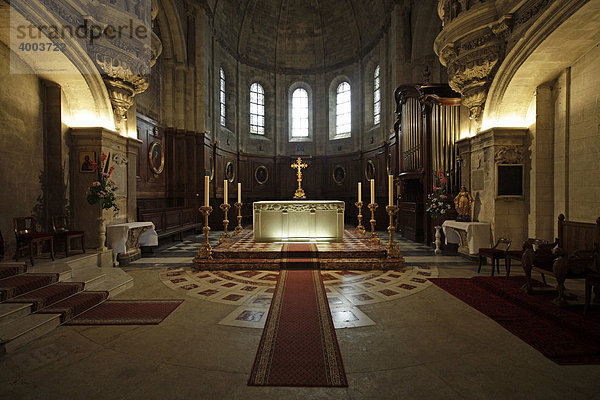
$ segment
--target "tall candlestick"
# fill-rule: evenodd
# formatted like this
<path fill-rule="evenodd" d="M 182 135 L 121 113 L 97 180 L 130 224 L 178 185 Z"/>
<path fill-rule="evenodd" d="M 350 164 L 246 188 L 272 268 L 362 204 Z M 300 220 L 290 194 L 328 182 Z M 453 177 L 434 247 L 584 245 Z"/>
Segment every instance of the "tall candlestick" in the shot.
<path fill-rule="evenodd" d="M 237 187 L 237 202 L 240 203 L 241 203 L 241 189 L 242 191 L 241 186 L 242 186 L 240 182 L 238 182 Z"/>
<path fill-rule="evenodd" d="M 375 181 L 376 180 L 372 179 L 370 181 L 371 200 L 371 204 L 374 204 L 375 202 Z"/>
<path fill-rule="evenodd" d="M 388 205 L 392 206 L 394 205 L 393 198 L 393 175 L 388 175 Z"/>
<path fill-rule="evenodd" d="M 224 204 L 228 204 L 228 180 L 224 180 L 224 198 L 223 202 Z"/>
<path fill-rule="evenodd" d="M 362 183 L 360 182 L 358 182 L 358 202 L 361 202 L 362 200 Z"/>
<path fill-rule="evenodd" d="M 210 178 L 209 176 L 205 176 L 204 185 L 204 206 L 207 207 L 209 206 L 209 190 Z"/>

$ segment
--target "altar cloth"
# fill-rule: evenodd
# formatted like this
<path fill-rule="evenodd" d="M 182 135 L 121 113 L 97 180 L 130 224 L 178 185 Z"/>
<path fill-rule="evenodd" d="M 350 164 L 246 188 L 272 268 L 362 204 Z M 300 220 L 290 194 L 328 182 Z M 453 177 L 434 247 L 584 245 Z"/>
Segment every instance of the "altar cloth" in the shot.
<path fill-rule="evenodd" d="M 130 222 L 128 223 L 116 224 L 107 226 L 106 230 L 108 247 L 114 250 L 115 253 L 125 253 L 130 250 L 129 246 L 158 246 L 158 236 L 156 232 L 154 224 L 151 222 Z M 133 230 L 146 228 L 147 227 L 151 228 L 146 230 L 139 236 L 138 240 L 128 244 L 129 231 Z"/>

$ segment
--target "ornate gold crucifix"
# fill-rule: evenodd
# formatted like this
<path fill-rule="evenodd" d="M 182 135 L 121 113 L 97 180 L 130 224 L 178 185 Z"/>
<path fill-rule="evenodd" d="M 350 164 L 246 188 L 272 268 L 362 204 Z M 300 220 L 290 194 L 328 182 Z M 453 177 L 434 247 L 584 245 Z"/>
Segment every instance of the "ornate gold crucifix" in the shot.
<path fill-rule="evenodd" d="M 302 178 L 302 174 L 301 169 L 309 166 L 305 163 L 301 163 L 303 162 L 299 156 L 295 164 L 291 164 L 291 168 L 297 169 L 297 177 L 298 187 L 295 192 L 293 199 L 306 199 L 306 197 L 304 191 L 301 187 Z"/>

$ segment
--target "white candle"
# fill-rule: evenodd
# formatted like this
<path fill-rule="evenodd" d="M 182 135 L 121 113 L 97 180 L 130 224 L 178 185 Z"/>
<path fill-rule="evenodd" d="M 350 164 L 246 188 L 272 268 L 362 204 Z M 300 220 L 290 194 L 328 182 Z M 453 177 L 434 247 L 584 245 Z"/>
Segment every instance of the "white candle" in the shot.
<path fill-rule="evenodd" d="M 224 180 L 224 201 L 223 199 L 224 204 L 228 204 L 228 180 Z"/>
<path fill-rule="evenodd" d="M 209 190 L 210 178 L 209 176 L 205 176 L 204 184 L 205 182 L 204 189 L 204 206 L 207 207 L 209 206 Z"/>
<path fill-rule="evenodd" d="M 362 183 L 360 182 L 358 182 L 358 202 L 361 202 Z"/>
<path fill-rule="evenodd" d="M 375 181 L 376 180 L 372 179 L 370 181 L 371 200 L 371 204 L 374 204 L 375 202 Z"/>
<path fill-rule="evenodd" d="M 237 187 L 237 202 L 240 203 L 241 203 L 241 189 L 242 191 L 241 185 L 242 187 L 241 182 L 238 182 Z"/>
<path fill-rule="evenodd" d="M 388 204 L 391 206 L 393 206 L 394 202 L 393 201 L 393 175 L 389 175 L 388 178 Z"/>

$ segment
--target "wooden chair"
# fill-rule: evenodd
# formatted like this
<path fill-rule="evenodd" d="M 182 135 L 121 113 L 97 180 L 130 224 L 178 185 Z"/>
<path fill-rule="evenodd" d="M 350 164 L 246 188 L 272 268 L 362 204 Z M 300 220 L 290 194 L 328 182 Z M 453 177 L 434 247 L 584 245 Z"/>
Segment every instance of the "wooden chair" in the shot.
<path fill-rule="evenodd" d="M 500 238 L 492 248 L 479 248 L 479 267 L 477 272 L 479 273 L 481 269 L 484 258 L 490 258 L 492 262 L 492 267 L 491 276 L 494 276 L 495 268 L 499 274 L 500 269 L 499 267 L 501 258 L 505 260 L 505 266 L 507 273 L 507 279 L 509 275 L 509 270 L 506 265 L 506 256 L 507 252 L 510 248 L 511 243 L 511 239 L 504 238 Z"/>
<path fill-rule="evenodd" d="M 547 250 L 550 254 L 552 248 L 558 244 L 558 239 L 556 239 L 554 243 L 551 243 L 546 240 L 533 238 L 529 238 L 524 242 L 521 250 L 508 250 L 506 253 L 506 258 L 505 263 L 507 270 L 507 276 L 509 276 L 512 265 L 512 260 L 515 260 L 521 262 L 523 255 L 526 250 L 532 246 L 542 252 Z M 542 276 L 545 284 L 545 278 L 542 274 Z"/>
<path fill-rule="evenodd" d="M 68 257 L 71 250 L 71 240 L 74 239 L 80 238 L 81 242 L 81 249 L 83 253 L 85 253 L 84 236 L 84 231 L 73 231 L 69 229 L 69 222 L 66 216 L 52 216 L 52 225 L 55 236 L 57 238 L 64 242 L 64 245 L 66 257 Z"/>
<path fill-rule="evenodd" d="M 561 213 L 558 218 L 558 240 L 557 245 L 550 254 L 548 249 L 540 248 L 534 250 L 532 246 L 524 251 L 522 262 L 522 266 L 527 279 L 521 290 L 532 293 L 531 272 L 535 271 L 541 273 L 543 280 L 545 274 L 554 276 L 557 282 L 558 297 L 552 301 L 559 306 L 564 306 L 568 305 L 565 294 L 565 288 L 564 284 L 566 279 L 584 279 L 589 274 L 598 273 L 600 269 L 600 217 L 593 223 L 567 221 Z"/>
<path fill-rule="evenodd" d="M 28 250 L 32 267 L 34 264 L 34 248 L 41 248 L 45 242 L 49 242 L 50 257 L 54 262 L 54 235 L 49 232 L 37 232 L 36 229 L 37 224 L 33 217 L 15 217 L 13 220 L 13 225 L 16 241 L 17 248 L 15 254 L 15 260 L 18 261 L 20 251 L 24 249 Z"/>

